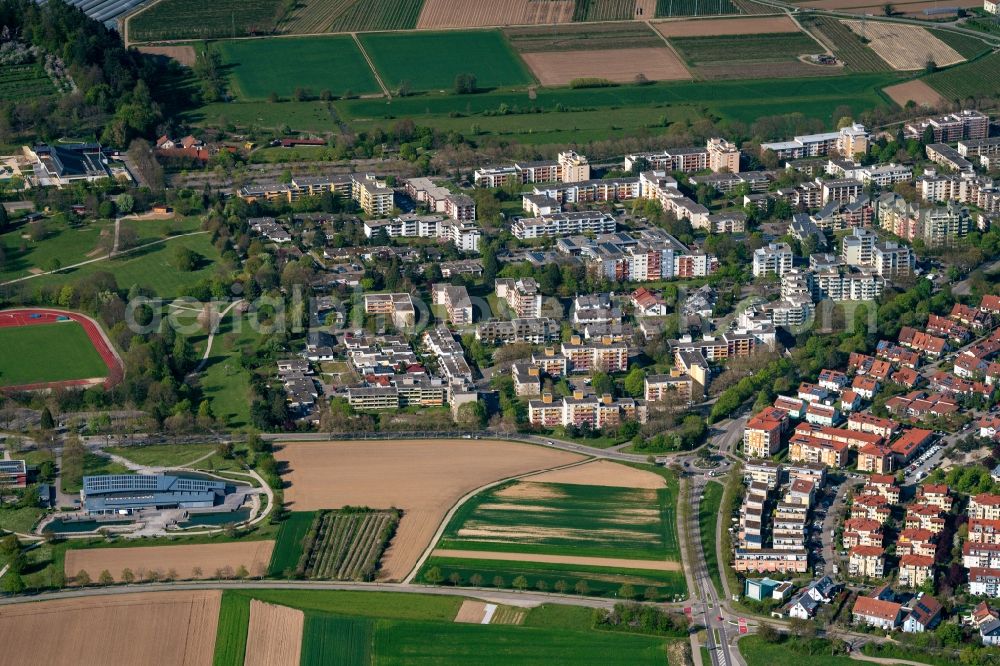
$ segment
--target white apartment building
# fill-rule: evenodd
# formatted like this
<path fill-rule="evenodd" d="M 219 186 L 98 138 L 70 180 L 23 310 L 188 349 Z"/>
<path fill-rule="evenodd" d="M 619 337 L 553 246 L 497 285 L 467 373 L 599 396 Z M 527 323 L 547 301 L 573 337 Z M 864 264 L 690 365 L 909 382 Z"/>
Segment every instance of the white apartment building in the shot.
<path fill-rule="evenodd" d="M 790 246 L 786 243 L 771 243 L 767 246 L 754 250 L 752 271 L 755 278 L 772 273 L 780 277 L 792 269 L 793 261 L 793 254 Z"/>
<path fill-rule="evenodd" d="M 519 239 L 528 239 L 589 233 L 598 234 L 613 233 L 617 228 L 615 219 L 610 215 L 596 211 L 554 213 L 531 218 L 519 218 L 512 223 L 511 230 L 514 236 Z"/>

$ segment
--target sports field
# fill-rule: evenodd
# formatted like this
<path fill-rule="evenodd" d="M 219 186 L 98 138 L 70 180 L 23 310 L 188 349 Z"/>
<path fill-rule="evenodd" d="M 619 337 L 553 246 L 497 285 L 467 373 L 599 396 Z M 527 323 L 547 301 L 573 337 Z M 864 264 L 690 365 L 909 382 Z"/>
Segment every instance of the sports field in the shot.
<path fill-rule="evenodd" d="M 100 378 L 108 376 L 108 368 L 81 325 L 75 322 L 67 321 L 57 323 L 7 327 L 0 327 L 0 386 L 14 386 L 41 383 Z"/>
<path fill-rule="evenodd" d="M 236 96 L 249 99 L 265 99 L 272 93 L 285 98 L 291 97 L 297 88 L 305 89 L 315 96 L 328 89 L 337 97 L 349 92 L 356 94 L 379 93 L 380 89 L 371 70 L 353 39 L 346 36 L 315 37 L 224 41 L 215 43 L 222 54 L 225 64 L 233 68 L 231 79 Z"/>
<path fill-rule="evenodd" d="M 378 33 L 361 35 L 360 40 L 386 85 L 395 89 L 405 80 L 413 90 L 453 90 L 456 76 L 465 73 L 475 74 L 478 88 L 492 88 L 525 85 L 533 82 L 531 75 L 498 30 L 481 31 L 428 32 L 412 33 Z"/>

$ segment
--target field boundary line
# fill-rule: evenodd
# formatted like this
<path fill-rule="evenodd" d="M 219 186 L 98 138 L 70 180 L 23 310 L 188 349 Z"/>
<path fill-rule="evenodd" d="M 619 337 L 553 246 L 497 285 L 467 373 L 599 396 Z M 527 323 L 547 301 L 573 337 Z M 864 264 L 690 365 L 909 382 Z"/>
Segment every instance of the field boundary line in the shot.
<path fill-rule="evenodd" d="M 654 28 L 648 19 L 645 23 L 663 41 L 667 48 L 671 51 L 691 77 L 692 81 L 697 80 L 686 59 L 678 52 L 674 46 L 664 34 Z"/>
<path fill-rule="evenodd" d="M 460 507 L 473 497 L 484 491 L 507 482 L 541 474 L 541 473 L 565 469 L 591 462 L 596 458 L 589 456 L 582 460 L 545 469 L 536 470 L 497 480 L 470 491 L 456 501 L 442 519 L 431 540 L 415 564 L 412 570 L 401 581 L 405 584 L 413 584 L 414 578 L 431 554 L 440 540 L 447 525 Z"/>
<path fill-rule="evenodd" d="M 365 59 L 377 82 L 383 91 L 384 95 L 389 99 L 392 99 L 392 95 L 386 85 L 383 81 L 372 60 L 358 37 L 358 32 L 351 32 L 350 34 L 353 40 L 359 49 L 362 55 Z"/>
<path fill-rule="evenodd" d="M 42 276 L 56 274 L 72 270 L 84 266 L 113 258 L 117 258 L 152 246 L 168 242 L 174 239 L 210 233 L 207 231 L 203 231 L 190 232 L 156 240 L 118 253 L 112 257 L 104 256 L 99 257 L 56 269 L 26 276 L 0 283 L 0 286 L 7 286 Z"/>

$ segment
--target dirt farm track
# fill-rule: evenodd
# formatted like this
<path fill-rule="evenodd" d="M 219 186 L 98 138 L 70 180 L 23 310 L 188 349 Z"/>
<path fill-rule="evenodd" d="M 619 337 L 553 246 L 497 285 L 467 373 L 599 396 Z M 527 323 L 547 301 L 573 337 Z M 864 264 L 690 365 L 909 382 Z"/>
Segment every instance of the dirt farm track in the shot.
<path fill-rule="evenodd" d="M 381 577 L 398 581 L 408 574 L 430 542 L 448 510 L 464 495 L 489 483 L 530 472 L 571 464 L 582 459 L 579 455 L 522 443 L 460 439 L 456 440 L 408 440 L 287 443 L 275 452 L 278 461 L 287 465 L 284 476 L 289 484 L 283 495 L 291 510 L 312 510 L 350 505 L 402 509 L 403 515 L 395 536 L 383 559 Z"/>
<path fill-rule="evenodd" d="M 165 664 L 189 666 L 212 665 L 220 605 L 221 592 L 216 590 L 145 593 L 27 603 L 4 607 L 0 613 L 0 662 L 7 664 L 71 664 L 113 666 L 133 666 L 139 664 Z"/>

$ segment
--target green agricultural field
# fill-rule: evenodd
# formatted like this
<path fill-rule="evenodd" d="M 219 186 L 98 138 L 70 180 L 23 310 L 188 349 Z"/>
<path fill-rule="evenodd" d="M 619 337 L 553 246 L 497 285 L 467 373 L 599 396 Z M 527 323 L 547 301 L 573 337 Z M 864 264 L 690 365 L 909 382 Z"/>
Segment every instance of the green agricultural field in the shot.
<path fill-rule="evenodd" d="M 948 100 L 962 100 L 968 97 L 977 97 L 989 90 L 1000 90 L 1000 53 L 994 53 L 969 63 L 952 67 L 930 75 L 923 78 L 928 84 L 940 93 Z"/>
<path fill-rule="evenodd" d="M 592 557 L 613 557 L 660 560 L 677 558 L 677 547 L 672 528 L 672 517 L 675 510 L 675 494 L 668 489 L 650 490 L 564 484 L 510 482 L 487 490 L 461 506 L 447 526 L 437 547 L 444 549 L 559 554 Z M 474 531 L 477 536 L 463 536 Z"/>
<path fill-rule="evenodd" d="M 127 20 L 127 34 L 129 39 L 135 41 L 147 41 L 243 37 L 271 33 L 286 10 L 287 3 L 277 0 L 214 0 L 210 3 L 199 0 L 161 0 Z"/>
<path fill-rule="evenodd" d="M 0 65 L 0 99 L 22 101 L 45 97 L 55 94 L 56 90 L 50 78 L 41 65 L 37 63 L 16 65 Z"/>
<path fill-rule="evenodd" d="M 657 0 L 656 9 L 656 17 L 699 16 L 705 16 L 741 13 L 731 0 Z"/>
<path fill-rule="evenodd" d="M 613 597 L 618 595 L 622 585 L 626 583 L 631 584 L 639 595 L 644 595 L 647 588 L 655 588 L 658 598 L 665 599 L 676 595 L 683 596 L 687 593 L 686 583 L 683 572 L 612 568 L 496 560 L 485 560 L 431 556 L 422 568 L 418 580 L 427 581 L 427 573 L 436 568 L 443 577 L 443 582 L 449 584 L 455 574 L 460 584 L 468 584 L 476 574 L 482 579 L 481 586 L 508 589 L 520 587 L 514 583 L 523 575 L 525 589 L 552 591 L 558 591 L 564 586 L 565 593 Z"/>
<path fill-rule="evenodd" d="M 302 666 L 324 666 L 330 664 L 373 664 L 373 637 L 375 621 L 367 618 L 347 617 L 316 613 L 307 613 L 303 633 L 301 659 Z"/>
<path fill-rule="evenodd" d="M 40 324 L 18 327 L 1 327 L 0 333 L 0 386 L 10 386 L 35 383 L 96 378 L 108 376 L 108 369 L 81 325 L 75 322 L 61 322 L 50 324 Z"/>
<path fill-rule="evenodd" d="M 348 10 L 334 19 L 329 29 L 332 32 L 355 32 L 389 30 L 402 30 L 415 28 L 423 5 L 423 0 L 357 0 Z"/>
<path fill-rule="evenodd" d="M 303 548 L 303 539 L 311 526 L 315 516 L 315 512 L 291 512 L 280 525 L 268 572 L 268 576 L 284 576 L 286 571 L 294 571 L 300 560 Z"/>
<path fill-rule="evenodd" d="M 245 657 L 250 611 L 250 597 L 242 594 L 224 590 L 222 597 L 213 662 L 213 666 L 243 666 Z"/>
<path fill-rule="evenodd" d="M 989 51 L 989 46 L 981 40 L 967 35 L 952 32 L 944 30 L 931 30 L 931 34 L 947 44 L 967 59 L 973 59 Z"/>
<path fill-rule="evenodd" d="M 379 93 L 380 89 L 374 76 L 353 39 L 347 36 L 313 37 L 224 41 L 215 43 L 222 55 L 224 63 L 233 69 L 230 79 L 236 98 L 264 100 L 272 93 L 284 98 L 290 98 L 299 87 L 317 96 L 326 89 L 334 95 Z"/>
<path fill-rule="evenodd" d="M 693 66 L 725 62 L 748 62 L 797 60 L 800 55 L 817 52 L 820 47 L 813 39 L 802 33 L 777 33 L 775 34 L 743 35 L 731 35 L 707 37 L 691 37 L 671 38 L 671 43 L 685 61 Z"/>
<path fill-rule="evenodd" d="M 710 482 L 706 485 L 699 509 L 699 526 L 706 567 L 719 595 L 723 595 L 722 586 L 716 547 L 717 541 L 717 528 L 720 506 L 724 489 L 724 485 L 714 482 Z"/>
<path fill-rule="evenodd" d="M 81 267 L 31 279 L 24 284 L 32 288 L 42 284 L 71 284 L 82 278 L 99 273 L 110 273 L 116 280 L 118 285 L 127 288 L 134 284 L 147 288 L 163 298 L 172 298 L 182 295 L 186 289 L 201 280 L 209 278 L 219 270 L 221 255 L 211 242 L 211 236 L 205 232 L 197 235 L 179 237 L 111 259 L 91 263 Z M 185 247 L 196 253 L 199 258 L 195 270 L 188 272 L 178 271 L 172 259 L 174 249 L 179 246 Z"/>
<path fill-rule="evenodd" d="M 528 70 L 498 30 L 474 31 L 400 33 L 378 33 L 361 35 L 360 40 L 386 85 L 394 89 L 406 80 L 413 90 L 453 90 L 456 76 L 465 73 L 475 74 L 478 88 L 490 88 L 525 85 L 534 82 Z"/>
<path fill-rule="evenodd" d="M 0 247 L 5 258 L 0 264 L 0 283 L 29 275 L 34 271 L 47 271 L 85 261 L 90 258 L 89 253 L 97 248 L 101 233 L 110 231 L 110 224 L 106 222 L 93 222 L 73 228 L 59 215 L 43 221 L 44 237 L 36 241 L 29 238 L 33 229 L 21 223 L 0 236 Z"/>

